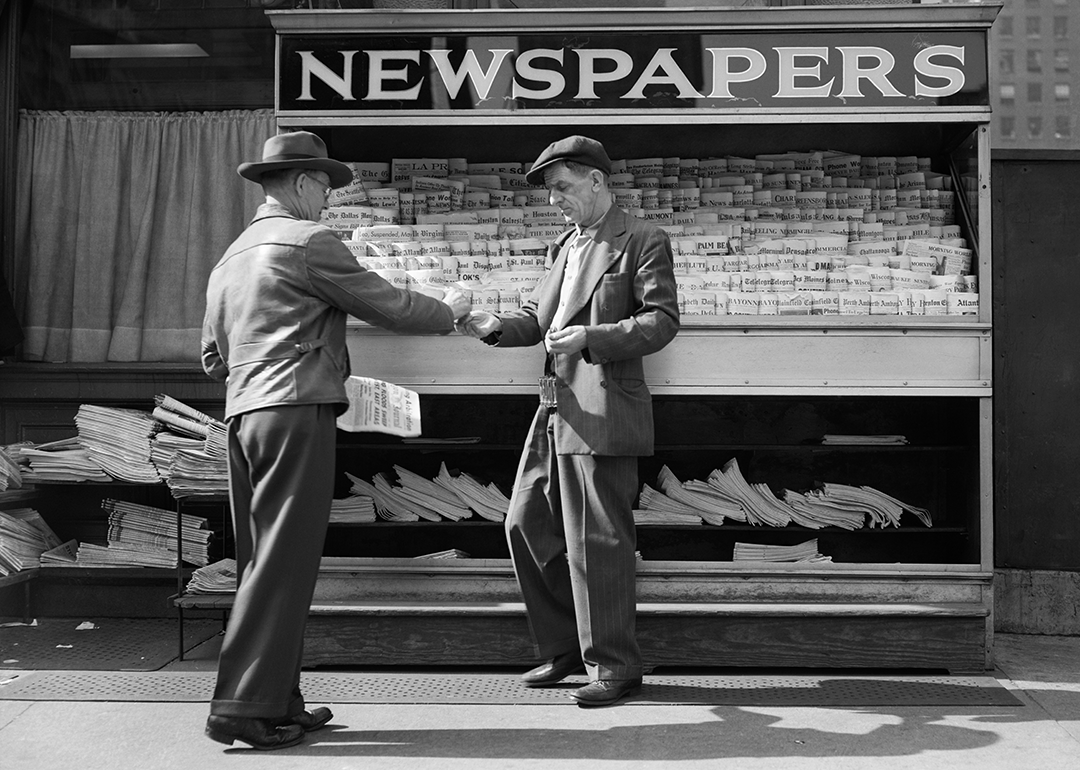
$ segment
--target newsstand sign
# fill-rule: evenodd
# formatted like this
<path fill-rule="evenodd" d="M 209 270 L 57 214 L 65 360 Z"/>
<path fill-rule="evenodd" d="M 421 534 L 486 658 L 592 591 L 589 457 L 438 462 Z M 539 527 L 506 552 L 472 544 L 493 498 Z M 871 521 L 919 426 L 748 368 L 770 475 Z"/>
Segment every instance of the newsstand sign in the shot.
<path fill-rule="evenodd" d="M 578 37 L 564 35 L 403 37 L 319 34 L 281 34 L 278 39 L 278 113 L 339 116 L 402 110 L 479 111 L 579 109 L 647 109 L 832 107 L 854 109 L 941 106 L 988 106 L 986 32 L 970 30 L 925 31 L 724 33 L 589 34 Z"/>

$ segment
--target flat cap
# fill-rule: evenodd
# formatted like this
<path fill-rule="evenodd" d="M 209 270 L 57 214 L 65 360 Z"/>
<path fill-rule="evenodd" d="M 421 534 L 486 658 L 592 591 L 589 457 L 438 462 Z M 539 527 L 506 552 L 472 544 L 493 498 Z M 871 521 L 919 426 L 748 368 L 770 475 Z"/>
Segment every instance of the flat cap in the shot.
<path fill-rule="evenodd" d="M 526 181 L 533 186 L 543 186 L 544 179 L 543 170 L 552 164 L 562 160 L 574 161 L 600 170 L 607 174 L 611 173 L 611 161 L 602 144 L 594 139 L 579 135 L 574 135 L 552 143 L 542 152 L 526 174 Z"/>

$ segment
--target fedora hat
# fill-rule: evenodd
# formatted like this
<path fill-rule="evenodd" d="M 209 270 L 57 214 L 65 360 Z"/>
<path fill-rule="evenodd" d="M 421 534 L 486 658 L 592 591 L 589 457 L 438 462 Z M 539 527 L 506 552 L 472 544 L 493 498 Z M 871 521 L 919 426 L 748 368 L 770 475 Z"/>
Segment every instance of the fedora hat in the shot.
<path fill-rule="evenodd" d="M 344 163 L 328 158 L 326 146 L 323 140 L 315 134 L 304 130 L 272 136 L 264 144 L 262 160 L 258 162 L 246 162 L 239 165 L 237 170 L 240 176 L 258 183 L 264 173 L 272 170 L 292 168 L 318 170 L 329 174 L 331 188 L 340 188 L 350 183 L 353 178 L 352 170 Z"/>

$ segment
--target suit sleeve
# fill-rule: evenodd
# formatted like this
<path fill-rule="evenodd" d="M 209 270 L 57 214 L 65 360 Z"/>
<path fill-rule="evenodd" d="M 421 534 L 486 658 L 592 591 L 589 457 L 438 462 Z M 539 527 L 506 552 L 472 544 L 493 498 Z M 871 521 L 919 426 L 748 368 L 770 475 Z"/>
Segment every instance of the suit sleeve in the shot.
<path fill-rule="evenodd" d="M 307 269 L 313 295 L 361 320 L 396 332 L 409 333 L 434 333 L 447 334 L 453 330 L 452 310 L 444 302 L 419 293 L 398 289 L 378 275 L 360 266 L 348 248 L 328 229 L 320 229 L 310 239 L 307 250 Z"/>
<path fill-rule="evenodd" d="M 597 364 L 644 356 L 662 349 L 675 337 L 679 327 L 677 292 L 673 269 L 673 255 L 667 233 L 657 228 L 650 228 L 634 236 L 627 249 L 634 248 L 634 240 L 641 242 L 640 251 L 632 281 L 634 309 L 628 317 L 616 322 L 586 326 L 587 348 L 581 353 L 588 363 Z"/>

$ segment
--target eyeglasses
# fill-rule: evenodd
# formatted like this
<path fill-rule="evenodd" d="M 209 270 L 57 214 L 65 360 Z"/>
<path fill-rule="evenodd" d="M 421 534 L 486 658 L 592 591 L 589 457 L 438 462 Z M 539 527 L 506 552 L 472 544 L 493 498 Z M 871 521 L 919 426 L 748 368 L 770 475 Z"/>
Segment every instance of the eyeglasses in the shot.
<path fill-rule="evenodd" d="M 314 177 L 304 173 L 304 176 L 319 185 L 322 189 L 324 199 L 328 199 L 330 193 L 333 188 L 328 184 L 323 183 L 318 179 Z"/>

